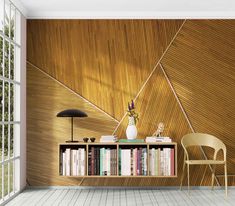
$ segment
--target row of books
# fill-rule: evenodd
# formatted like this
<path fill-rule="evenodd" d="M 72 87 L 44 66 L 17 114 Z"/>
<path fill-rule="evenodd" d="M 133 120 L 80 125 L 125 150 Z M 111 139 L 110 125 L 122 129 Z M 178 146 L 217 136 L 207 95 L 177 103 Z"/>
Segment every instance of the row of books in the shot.
<path fill-rule="evenodd" d="M 86 169 L 85 168 L 86 153 L 85 148 L 81 148 L 77 149 L 66 148 L 64 152 L 61 152 L 61 159 L 60 164 L 61 172 L 60 170 L 61 175 L 66 176 L 84 176 L 85 174 Z"/>
<path fill-rule="evenodd" d="M 134 175 L 132 176 L 143 175 L 147 175 L 147 148 L 135 148 L 131 149 L 119 149 L 119 175 L 124 176 L 129 176 Z"/>
<path fill-rule="evenodd" d="M 149 152 L 149 169 L 150 175 L 155 176 L 174 176 L 175 172 L 175 160 L 174 149 L 172 148 L 152 148 Z"/>
<path fill-rule="evenodd" d="M 117 175 L 117 151 L 116 149 L 106 148 L 92 147 L 89 149 L 88 158 L 88 175 L 97 175 L 104 176 Z"/>

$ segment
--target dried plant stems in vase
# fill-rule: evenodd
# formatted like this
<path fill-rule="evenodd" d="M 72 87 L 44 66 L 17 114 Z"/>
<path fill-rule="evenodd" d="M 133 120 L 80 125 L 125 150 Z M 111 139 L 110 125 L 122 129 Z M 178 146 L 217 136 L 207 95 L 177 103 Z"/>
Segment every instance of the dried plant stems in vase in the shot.
<path fill-rule="evenodd" d="M 131 105 L 128 101 L 128 110 L 127 110 L 129 122 L 127 127 L 126 132 L 127 139 L 131 140 L 136 139 L 137 135 L 138 131 L 137 133 L 136 123 L 138 119 L 138 115 L 135 111 L 135 107 L 133 99 L 131 102 Z"/>

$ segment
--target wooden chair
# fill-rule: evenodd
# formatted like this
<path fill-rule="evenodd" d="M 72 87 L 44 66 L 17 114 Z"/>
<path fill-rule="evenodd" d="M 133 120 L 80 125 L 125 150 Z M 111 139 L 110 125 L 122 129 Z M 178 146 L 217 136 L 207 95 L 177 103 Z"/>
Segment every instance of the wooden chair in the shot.
<path fill-rule="evenodd" d="M 212 135 L 200 133 L 192 133 L 184 136 L 183 137 L 181 141 L 184 151 L 184 158 L 183 169 L 182 173 L 180 189 L 182 189 L 182 184 L 184 176 L 185 166 L 186 164 L 187 166 L 187 170 L 188 176 L 187 174 L 188 180 L 188 193 L 190 188 L 189 167 L 191 165 L 211 165 L 212 167 L 212 189 L 214 188 L 215 170 L 215 166 L 218 165 L 224 165 L 225 181 L 225 194 L 227 198 L 227 172 L 226 151 L 226 147 L 224 143 L 220 140 Z M 210 147 L 214 149 L 214 153 L 213 160 L 190 160 L 189 157 L 187 149 L 187 148 L 191 146 L 205 146 Z M 221 149 L 223 152 L 223 160 L 216 160 L 217 158 L 217 154 Z"/>

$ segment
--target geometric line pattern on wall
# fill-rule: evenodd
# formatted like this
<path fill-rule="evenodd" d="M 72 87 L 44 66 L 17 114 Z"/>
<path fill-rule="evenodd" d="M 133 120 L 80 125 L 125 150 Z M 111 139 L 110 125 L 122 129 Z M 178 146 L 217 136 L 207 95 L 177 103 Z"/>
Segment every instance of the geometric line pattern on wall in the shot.
<path fill-rule="evenodd" d="M 97 137 L 97 142 L 102 134 L 110 134 L 116 126 L 117 122 L 82 98 L 72 92 L 35 67 L 30 64 L 27 64 L 27 178 L 30 185 L 38 185 L 42 186 L 57 185 L 79 185 L 82 179 L 78 178 L 71 178 L 59 176 L 58 166 L 59 162 L 58 148 L 58 144 L 66 140 L 70 139 L 70 118 L 56 118 L 57 113 L 65 109 L 72 108 L 76 108 L 80 109 L 88 114 L 88 118 L 74 118 L 74 140 L 82 140 L 83 137 Z"/>
<path fill-rule="evenodd" d="M 227 148 L 228 168 L 230 183 L 235 184 L 234 180 L 231 175 L 235 175 L 235 141 L 234 139 L 235 129 L 235 72 L 234 68 L 235 62 L 235 20 L 188 20 L 163 59 L 162 64 L 195 130 L 198 132 L 208 133 L 216 136 L 224 142 Z M 218 172 L 220 179 L 223 175 L 223 168 L 218 168 Z M 213 153 L 206 151 L 208 158 Z"/>
<path fill-rule="evenodd" d="M 114 118 L 110 115 L 95 105 L 88 100 L 86 99 L 85 98 L 74 91 L 66 86 L 67 85 L 62 84 L 62 83 L 51 76 L 38 67 L 32 64 L 31 62 L 27 61 L 27 64 L 39 70 L 50 78 L 55 81 L 62 86 L 68 90 L 72 93 L 74 94 L 85 101 L 93 107 L 94 107 L 101 112 L 105 114 L 103 115 L 107 115 L 110 118 L 117 122 L 118 123 L 120 122 Z"/>
<path fill-rule="evenodd" d="M 165 126 L 165 130 L 163 135 L 167 135 L 171 137 L 173 141 L 178 143 L 178 156 L 177 154 L 178 162 L 178 178 L 166 179 L 151 179 L 151 184 L 159 185 L 176 186 L 180 184 L 180 178 L 182 173 L 183 157 L 183 149 L 181 145 L 181 138 L 186 134 L 192 132 L 181 109 L 176 99 L 166 78 L 159 65 L 158 66 L 151 77 L 143 90 L 138 97 L 135 102 L 136 106 L 136 112 L 139 113 L 140 118 L 137 123 L 138 133 L 138 138 L 144 138 L 149 135 L 153 134 L 156 129 L 159 122 L 164 122 Z M 198 173 L 192 173 L 191 179 L 190 181 L 192 185 L 199 185 L 201 180 L 201 175 L 199 179 L 199 174 L 203 174 L 204 170 L 203 166 L 198 167 L 194 166 L 190 168 L 193 172 L 196 168 Z M 121 124 L 116 133 L 120 137 L 125 137 L 125 132 L 128 119 L 126 118 Z M 202 154 L 199 148 L 193 148 L 190 152 L 191 155 L 197 158 L 203 158 Z M 203 184 L 209 184 L 211 179 L 211 175 L 206 174 L 204 179 Z M 147 181 L 143 184 L 147 184 L 148 180 Z"/>
<path fill-rule="evenodd" d="M 235 73 L 234 69 L 235 61 L 235 27 L 235 20 L 188 20 L 171 45 L 172 39 L 184 21 L 162 21 L 158 20 L 146 21 L 100 20 L 84 21 L 46 20 L 28 20 L 28 61 L 40 68 L 46 73 L 76 93 L 87 99 L 99 108 L 120 121 L 124 118 L 116 133 L 120 137 L 124 137 L 127 120 L 123 115 L 126 108 L 126 102 L 132 99 L 136 100 L 137 111 L 141 115 L 137 126 L 139 130 L 139 137 L 143 138 L 156 130 L 157 123 L 161 121 L 165 122 L 167 135 L 171 136 L 179 145 L 178 164 L 179 162 L 178 173 L 180 178 L 183 158 L 183 150 L 180 144 L 181 137 L 190 132 L 190 127 L 183 114 L 183 109 L 195 131 L 209 133 L 218 137 L 228 146 L 228 170 L 231 174 L 229 180 L 229 184 L 234 185 L 234 179 L 231 175 L 235 173 L 234 143 L 235 125 L 235 97 L 230 95 L 235 93 Z M 86 178 L 82 185 L 112 186 L 145 186 L 168 185 L 179 185 L 179 177 L 170 181 L 165 179 L 118 179 L 90 179 Z M 191 177 L 191 185 L 210 185 L 212 175 L 203 166 L 191 167 L 195 172 Z M 193 148 L 191 152 L 195 158 L 204 158 L 201 153 L 200 148 Z M 223 186 L 223 169 L 218 168 L 219 173 L 218 178 Z M 46 185 L 47 178 L 42 178 L 41 182 L 33 181 L 33 184 Z M 157 62 L 160 62 L 169 78 L 170 84 L 159 66 Z M 43 128 L 31 128 L 31 134 L 41 132 Z M 80 184 L 79 180 L 75 179 L 66 184 Z M 171 89 L 171 84 L 181 104 L 177 101 Z M 211 158 L 211 151 L 205 150 L 205 155 Z M 112 131 L 118 126 L 117 121 L 113 123 Z M 65 185 L 64 181 L 56 179 L 58 184 Z M 33 146 L 33 140 L 29 145 L 29 149 Z M 30 104 L 30 111 L 34 104 Z M 87 80 L 88 76 L 93 78 Z"/>
<path fill-rule="evenodd" d="M 122 118 L 126 110 L 126 106 L 127 102 L 134 98 L 160 58 L 182 24 L 184 20 L 27 20 L 27 60 L 34 65 L 40 68 L 54 78 L 91 102 L 118 120 Z"/>
<path fill-rule="evenodd" d="M 164 68 L 161 63 L 159 65 L 169 85 L 177 101 L 184 116 L 189 126 L 193 133 L 195 133 L 195 131 L 188 117 L 186 112 L 185 111 L 185 110 L 182 105 L 182 104 L 179 99 L 172 84 L 169 79 L 164 69 Z M 204 151 L 202 147 L 200 145 L 200 149 L 203 155 L 204 159 L 208 160 L 208 158 Z M 219 184 L 219 182 L 216 175 L 215 174 L 215 179 L 218 186 Z M 213 171 L 213 170 L 211 166 L 212 165 L 208 165 L 211 171 L 212 173 Z M 204 172 L 202 180 L 202 182 L 205 176 L 205 172 Z"/>
<path fill-rule="evenodd" d="M 138 97 L 146 85 L 156 69 L 160 63 L 162 59 L 168 50 L 175 39 L 183 26 L 186 21 L 187 20 L 184 20 L 178 30 L 173 37 L 167 46 L 160 58 L 156 60 L 156 63 L 153 69 L 150 74 L 145 81 L 138 92 L 133 99 L 135 101 Z M 122 122 L 126 116 L 127 114 L 127 112 L 126 112 L 121 119 L 119 123 L 113 132 L 113 134 L 116 132 L 119 126 Z"/>

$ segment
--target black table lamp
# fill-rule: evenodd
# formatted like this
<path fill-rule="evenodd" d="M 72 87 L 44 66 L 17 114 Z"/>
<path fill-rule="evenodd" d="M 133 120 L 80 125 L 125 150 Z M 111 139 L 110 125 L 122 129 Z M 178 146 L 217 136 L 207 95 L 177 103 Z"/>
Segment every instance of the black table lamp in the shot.
<path fill-rule="evenodd" d="M 74 141 L 73 138 L 73 119 L 74 117 L 78 117 L 82 118 L 84 117 L 88 117 L 88 116 L 85 112 L 75 109 L 68 109 L 63 111 L 62 111 L 57 114 L 57 117 L 71 117 L 71 140 L 65 141 L 68 142 L 77 142 L 79 141 Z"/>

